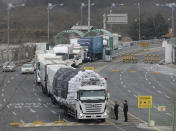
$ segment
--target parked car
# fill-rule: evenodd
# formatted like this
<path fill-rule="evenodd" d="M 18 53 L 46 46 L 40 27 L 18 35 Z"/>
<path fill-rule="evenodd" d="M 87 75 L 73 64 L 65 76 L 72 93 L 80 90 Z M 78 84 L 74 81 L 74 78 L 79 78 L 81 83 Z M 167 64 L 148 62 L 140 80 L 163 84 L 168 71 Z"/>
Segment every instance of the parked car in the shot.
<path fill-rule="evenodd" d="M 1 71 L 5 72 L 9 72 L 7 71 L 11 72 L 17 70 L 14 68 L 16 68 L 15 64 L 12 62 L 7 61 L 7 63 L 6 61 L 3 65 L 3 70 Z"/>
<path fill-rule="evenodd" d="M 22 74 L 27 73 L 34 73 L 34 68 L 33 64 L 29 63 L 25 64 L 23 64 L 21 68 L 21 72 Z"/>

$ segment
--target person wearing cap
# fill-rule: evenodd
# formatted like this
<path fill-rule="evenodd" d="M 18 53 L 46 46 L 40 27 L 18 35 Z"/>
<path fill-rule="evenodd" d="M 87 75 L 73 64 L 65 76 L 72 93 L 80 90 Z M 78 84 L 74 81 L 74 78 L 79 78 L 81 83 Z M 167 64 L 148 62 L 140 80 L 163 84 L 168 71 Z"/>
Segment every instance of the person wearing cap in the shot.
<path fill-rule="evenodd" d="M 119 105 L 117 101 L 115 101 L 114 109 L 115 119 L 118 120 L 118 109 Z"/>
<path fill-rule="evenodd" d="M 128 111 L 128 107 L 127 100 L 124 100 L 123 107 L 123 109 L 125 120 L 126 123 L 128 120 L 128 116 L 127 115 Z"/>

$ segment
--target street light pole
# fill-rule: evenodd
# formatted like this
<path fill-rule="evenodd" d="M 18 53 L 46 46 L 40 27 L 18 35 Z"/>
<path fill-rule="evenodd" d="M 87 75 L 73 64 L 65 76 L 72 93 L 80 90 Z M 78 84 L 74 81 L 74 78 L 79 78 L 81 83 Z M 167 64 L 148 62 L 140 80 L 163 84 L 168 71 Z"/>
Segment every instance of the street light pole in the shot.
<path fill-rule="evenodd" d="M 19 6 L 25 6 L 25 4 L 24 3 L 19 5 L 13 5 L 12 3 L 8 3 L 7 16 L 8 17 L 7 20 L 7 24 L 8 28 L 7 26 L 8 30 L 7 32 L 8 32 L 7 36 L 8 34 L 7 38 L 8 36 L 7 40 L 8 38 L 7 42 L 8 46 L 7 44 L 8 52 L 7 50 L 8 54 L 8 61 L 9 59 L 9 52 L 10 38 L 10 13 L 11 9 L 16 7 Z"/>
<path fill-rule="evenodd" d="M 48 13 L 48 44 L 47 48 L 49 49 L 50 37 L 50 10 L 57 6 L 63 6 L 64 4 L 63 3 L 59 4 L 57 4 L 53 5 L 52 3 L 48 3 L 48 9 L 47 7 Z"/>
<path fill-rule="evenodd" d="M 88 0 L 88 33 L 90 30 L 90 0 Z"/>
<path fill-rule="evenodd" d="M 174 37 L 175 30 L 174 27 L 175 29 L 174 24 L 174 7 L 170 8 L 172 9 L 172 37 Z"/>
<path fill-rule="evenodd" d="M 50 3 L 48 3 L 48 45 L 50 41 L 50 6 L 52 6 L 52 4 Z"/>

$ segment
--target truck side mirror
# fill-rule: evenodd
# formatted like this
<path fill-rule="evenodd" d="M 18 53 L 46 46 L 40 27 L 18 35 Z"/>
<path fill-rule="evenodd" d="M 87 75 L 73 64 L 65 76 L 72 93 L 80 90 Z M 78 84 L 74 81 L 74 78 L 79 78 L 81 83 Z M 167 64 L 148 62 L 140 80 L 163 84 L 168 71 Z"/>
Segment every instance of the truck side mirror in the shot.
<path fill-rule="evenodd" d="M 77 101 L 78 101 L 78 99 L 74 99 Z"/>
<path fill-rule="evenodd" d="M 110 94 L 108 90 L 107 92 L 107 99 L 111 98 L 110 97 Z"/>

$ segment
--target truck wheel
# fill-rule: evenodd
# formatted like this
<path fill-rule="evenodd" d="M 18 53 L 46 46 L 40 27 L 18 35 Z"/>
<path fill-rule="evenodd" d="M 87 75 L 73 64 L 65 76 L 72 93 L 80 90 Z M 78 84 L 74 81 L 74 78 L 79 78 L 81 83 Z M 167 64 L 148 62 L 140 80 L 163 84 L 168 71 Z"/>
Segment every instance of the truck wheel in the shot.
<path fill-rule="evenodd" d="M 55 104 L 57 103 L 54 97 L 52 96 L 51 95 L 51 100 L 52 104 L 56 105 Z"/>
<path fill-rule="evenodd" d="M 67 107 L 64 107 L 64 116 L 67 117 L 68 117 L 68 111 Z"/>
<path fill-rule="evenodd" d="M 103 119 L 100 119 L 101 122 L 105 122 L 107 120 Z"/>
<path fill-rule="evenodd" d="M 42 90 L 43 94 L 46 94 L 46 91 L 44 87 L 42 85 Z"/>

